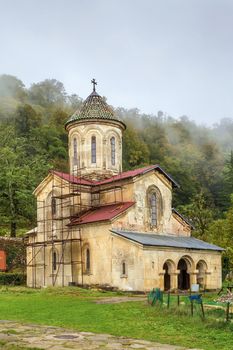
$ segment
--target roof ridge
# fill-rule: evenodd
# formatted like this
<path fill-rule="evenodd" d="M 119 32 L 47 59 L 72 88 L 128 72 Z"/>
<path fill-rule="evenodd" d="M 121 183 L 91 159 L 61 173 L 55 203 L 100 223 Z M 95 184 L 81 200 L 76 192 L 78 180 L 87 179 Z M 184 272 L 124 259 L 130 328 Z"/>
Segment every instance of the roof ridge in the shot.
<path fill-rule="evenodd" d="M 84 178 L 80 177 L 81 178 L 75 176 L 68 173 L 64 173 L 53 170 L 50 172 L 56 172 L 58 176 L 60 176 L 66 180 L 70 182 L 72 177 L 76 179 L 77 182 L 80 182 L 80 184 L 93 186 L 98 185 L 102 185 L 117 181 L 123 180 L 128 178 L 137 176 L 142 175 L 154 169 L 158 169 L 163 175 L 169 179 L 173 185 L 175 187 L 179 187 L 179 184 L 167 173 L 157 164 L 153 165 L 149 165 L 145 167 L 129 170 L 123 172 L 106 179 L 102 180 L 88 180 Z M 69 178 L 67 179 L 62 175 L 65 175 Z"/>

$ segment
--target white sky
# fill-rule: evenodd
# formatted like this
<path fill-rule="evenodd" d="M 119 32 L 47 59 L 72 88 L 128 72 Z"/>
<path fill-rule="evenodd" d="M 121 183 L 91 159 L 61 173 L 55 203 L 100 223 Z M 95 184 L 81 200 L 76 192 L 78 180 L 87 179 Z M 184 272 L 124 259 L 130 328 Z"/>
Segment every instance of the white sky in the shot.
<path fill-rule="evenodd" d="M 28 86 L 32 83 L 41 81 L 47 78 L 55 78 L 63 82 L 68 93 L 76 93 L 85 99 L 91 90 L 90 80 L 94 77 L 98 81 L 97 92 L 108 97 L 108 102 L 116 107 L 121 106 L 128 108 L 138 107 L 144 113 L 156 113 L 159 109 L 175 117 L 186 115 L 200 123 L 212 124 L 226 117 L 233 118 L 233 0 L 24 0 L 0 0 L 0 74 L 14 74 Z"/>

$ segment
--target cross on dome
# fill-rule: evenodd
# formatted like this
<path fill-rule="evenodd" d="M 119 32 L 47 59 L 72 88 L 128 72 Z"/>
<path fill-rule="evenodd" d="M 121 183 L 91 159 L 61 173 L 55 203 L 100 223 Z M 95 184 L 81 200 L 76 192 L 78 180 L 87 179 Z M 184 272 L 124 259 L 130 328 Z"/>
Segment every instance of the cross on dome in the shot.
<path fill-rule="evenodd" d="M 97 83 L 95 79 L 93 78 L 91 81 L 91 82 L 93 85 L 93 89 L 94 93 L 96 90 L 95 89 L 95 85 L 97 85 Z"/>

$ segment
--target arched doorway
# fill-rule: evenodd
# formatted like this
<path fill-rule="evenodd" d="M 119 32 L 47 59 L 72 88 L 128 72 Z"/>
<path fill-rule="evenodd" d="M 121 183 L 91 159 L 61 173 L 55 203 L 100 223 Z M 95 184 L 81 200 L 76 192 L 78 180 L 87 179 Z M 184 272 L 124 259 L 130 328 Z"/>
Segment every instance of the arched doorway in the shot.
<path fill-rule="evenodd" d="M 164 283 L 164 289 L 165 291 L 169 290 L 173 288 L 175 288 L 175 284 L 176 284 L 174 280 L 174 275 L 176 268 L 176 267 L 175 263 L 171 260 L 166 260 L 163 265 L 163 267 L 164 277 L 163 275 L 164 280 L 163 285 Z"/>
<path fill-rule="evenodd" d="M 178 289 L 185 290 L 189 289 L 190 287 L 190 276 L 188 272 L 187 273 L 188 267 L 186 260 L 183 258 L 181 258 L 178 263 L 178 270 L 180 271 L 178 277 Z"/>
<path fill-rule="evenodd" d="M 164 263 L 163 268 L 164 272 L 165 270 L 164 277 L 164 290 L 166 291 L 170 289 L 171 287 L 171 280 L 169 272 L 169 268 L 168 263 Z"/>
<path fill-rule="evenodd" d="M 197 277 L 197 284 L 201 285 L 200 286 L 200 288 L 205 288 L 206 282 L 206 277 L 207 265 L 205 261 L 201 260 L 199 261 L 198 262 L 196 266 L 196 270 L 198 270 Z"/>

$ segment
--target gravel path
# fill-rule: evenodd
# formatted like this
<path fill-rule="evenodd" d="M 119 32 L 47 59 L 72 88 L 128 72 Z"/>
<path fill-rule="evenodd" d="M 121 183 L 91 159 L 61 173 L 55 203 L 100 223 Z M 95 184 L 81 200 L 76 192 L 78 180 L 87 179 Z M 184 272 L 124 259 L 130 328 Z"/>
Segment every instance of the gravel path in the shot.
<path fill-rule="evenodd" d="M 17 349 L 17 346 L 23 347 L 34 350 L 38 349 L 61 350 L 70 350 L 74 349 L 83 350 L 131 350 L 135 349 L 144 350 L 192 350 L 190 349 L 178 346 L 174 346 L 142 340 L 113 336 L 106 334 L 97 334 L 89 332 L 79 332 L 56 327 L 35 325 L 33 324 L 26 324 L 10 321 L 0 320 L 0 349 Z"/>
<path fill-rule="evenodd" d="M 147 301 L 147 297 L 146 296 L 142 296 L 130 297 L 123 296 L 121 297 L 115 297 L 99 298 L 100 299 L 96 300 L 96 304 L 112 304 L 125 302 L 134 301 Z"/>

